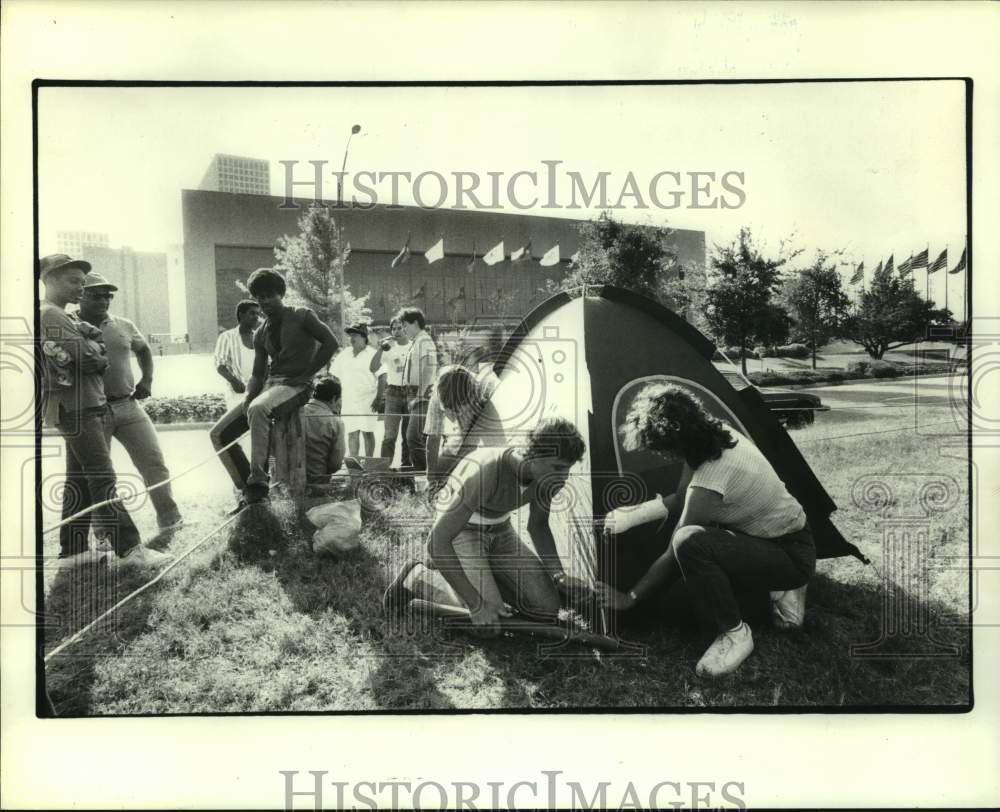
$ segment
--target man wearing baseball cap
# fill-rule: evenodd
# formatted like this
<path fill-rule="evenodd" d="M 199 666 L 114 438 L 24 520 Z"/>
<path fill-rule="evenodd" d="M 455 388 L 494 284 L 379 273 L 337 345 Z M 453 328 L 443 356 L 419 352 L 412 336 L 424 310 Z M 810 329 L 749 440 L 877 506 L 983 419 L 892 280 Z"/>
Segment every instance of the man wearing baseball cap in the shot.
<path fill-rule="evenodd" d="M 338 378 L 342 387 L 342 399 L 341 416 L 348 439 L 349 454 L 356 457 L 359 453 L 360 439 L 364 438 L 365 456 L 374 456 L 377 421 L 376 413 L 383 407 L 386 381 L 386 370 L 381 365 L 381 351 L 368 345 L 368 326 L 363 323 L 355 323 L 344 330 L 350 342 L 350 348 L 346 347 L 334 358 L 331 368 L 331 374 Z"/>
<path fill-rule="evenodd" d="M 170 558 L 141 545 L 138 531 L 127 511 L 117 499 L 116 476 L 111 460 L 105 423 L 109 416 L 103 378 L 108 362 L 100 330 L 65 310 L 67 304 L 79 303 L 83 297 L 86 275 L 91 269 L 90 264 L 61 253 L 43 257 L 39 263 L 39 276 L 45 288 L 45 297 L 40 306 L 40 341 L 43 374 L 42 409 L 46 424 L 57 428 L 65 439 L 67 456 L 67 482 L 63 492 L 62 514 L 65 519 L 92 504 L 110 501 L 60 529 L 60 558 L 83 564 L 89 547 L 89 533 L 92 522 L 98 534 L 109 536 L 121 566 L 153 566 Z"/>
<path fill-rule="evenodd" d="M 101 329 L 109 363 L 104 375 L 105 394 L 110 410 L 110 419 L 105 423 L 111 434 L 122 444 L 148 488 L 170 478 L 153 424 L 139 402 L 151 395 L 153 375 L 153 355 L 142 334 L 131 320 L 109 313 L 109 307 L 118 288 L 98 273 L 91 271 L 86 275 L 83 297 L 80 302 L 79 318 Z M 176 527 L 182 520 L 168 483 L 149 492 L 150 499 L 156 511 L 158 524 L 161 529 Z M 138 384 L 134 382 L 131 359 L 134 353 L 142 374 Z"/>

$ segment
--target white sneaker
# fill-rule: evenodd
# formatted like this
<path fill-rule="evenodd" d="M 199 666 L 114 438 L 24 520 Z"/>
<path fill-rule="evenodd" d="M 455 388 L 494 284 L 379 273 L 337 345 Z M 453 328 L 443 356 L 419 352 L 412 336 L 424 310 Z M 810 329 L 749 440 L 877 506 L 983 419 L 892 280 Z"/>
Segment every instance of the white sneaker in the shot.
<path fill-rule="evenodd" d="M 754 646 L 750 628 L 744 621 L 737 629 L 720 634 L 706 651 L 696 666 L 696 673 L 700 676 L 719 677 L 735 671 L 746 658 L 752 653 Z"/>
<path fill-rule="evenodd" d="M 173 560 L 173 556 L 152 549 L 140 544 L 133 548 L 123 556 L 117 558 L 117 566 L 121 568 L 157 568 L 166 564 Z"/>
<path fill-rule="evenodd" d="M 780 629 L 789 630 L 801 628 L 804 622 L 805 614 L 805 600 L 807 584 L 794 590 L 771 592 L 770 594 L 772 605 L 772 618 L 775 626 Z"/>
<path fill-rule="evenodd" d="M 60 570 L 69 569 L 74 569 L 79 567 L 104 564 L 107 563 L 108 556 L 104 551 L 88 549 L 89 550 L 70 556 L 58 558 Z"/>

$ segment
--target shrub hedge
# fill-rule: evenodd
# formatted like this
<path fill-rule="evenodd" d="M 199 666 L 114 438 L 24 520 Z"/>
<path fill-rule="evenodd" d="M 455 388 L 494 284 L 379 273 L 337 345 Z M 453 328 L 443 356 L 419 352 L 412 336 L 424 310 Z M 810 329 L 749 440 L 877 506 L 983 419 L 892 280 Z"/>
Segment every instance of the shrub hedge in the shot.
<path fill-rule="evenodd" d="M 951 372 L 953 367 L 947 364 L 895 365 L 886 361 L 860 361 L 849 364 L 846 371 L 836 370 L 797 370 L 754 372 L 748 374 L 748 379 L 757 386 L 799 385 L 825 383 L 837 383 L 850 380 L 893 377 L 911 375 L 939 374 Z"/>
<path fill-rule="evenodd" d="M 222 396 L 214 394 L 197 395 L 199 396 L 149 398 L 141 402 L 152 422 L 160 424 L 194 422 L 215 422 L 226 412 L 226 405 Z"/>

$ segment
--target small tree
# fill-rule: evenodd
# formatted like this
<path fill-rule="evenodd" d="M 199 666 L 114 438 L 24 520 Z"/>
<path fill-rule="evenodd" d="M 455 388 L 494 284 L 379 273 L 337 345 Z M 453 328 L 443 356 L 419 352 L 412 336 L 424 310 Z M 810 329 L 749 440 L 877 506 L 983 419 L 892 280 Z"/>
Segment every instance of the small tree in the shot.
<path fill-rule="evenodd" d="M 558 283 L 547 281 L 544 291 L 548 293 L 573 289 L 588 285 L 613 285 L 637 292 L 661 303 L 678 312 L 683 312 L 693 304 L 693 299 L 684 282 L 679 279 L 680 266 L 674 250 L 671 229 L 622 223 L 604 212 L 596 220 L 583 223 L 579 228 L 578 258 L 576 263 Z"/>
<path fill-rule="evenodd" d="M 341 323 L 341 295 L 343 296 L 344 318 L 347 324 L 370 321 L 372 312 L 368 305 L 369 293 L 359 298 L 353 295 L 346 284 L 340 289 L 343 272 L 350 255 L 350 246 L 342 244 L 341 235 L 328 208 L 312 205 L 298 219 L 299 234 L 292 237 L 285 235 L 277 240 L 274 251 L 276 260 L 275 269 L 285 276 L 289 290 L 287 299 L 289 304 L 310 307 L 339 337 L 346 325 Z"/>
<path fill-rule="evenodd" d="M 919 341 L 926 337 L 931 325 L 950 323 L 951 311 L 934 308 L 934 302 L 926 300 L 916 292 L 912 277 L 902 278 L 884 269 L 874 276 L 868 288 L 862 291 L 856 312 L 847 322 L 846 335 L 853 342 L 862 345 L 872 359 L 880 360 L 887 351 Z"/>
<path fill-rule="evenodd" d="M 737 241 L 725 247 L 717 246 L 711 259 L 712 277 L 706 292 L 705 318 L 709 331 L 725 346 L 740 347 L 742 373 L 746 374 L 746 353 L 742 350 L 750 350 L 755 344 L 776 345 L 787 341 L 791 321 L 785 308 L 773 301 L 781 282 L 780 268 L 787 260 L 765 258 L 753 242 L 750 230 L 743 227 Z"/>
<path fill-rule="evenodd" d="M 829 256 L 821 251 L 813 265 L 786 281 L 784 291 L 785 299 L 793 319 L 792 338 L 811 347 L 812 369 L 816 369 L 817 348 L 844 334 L 849 314 L 850 299 L 842 289 L 841 278 L 834 265 L 829 262 Z"/>

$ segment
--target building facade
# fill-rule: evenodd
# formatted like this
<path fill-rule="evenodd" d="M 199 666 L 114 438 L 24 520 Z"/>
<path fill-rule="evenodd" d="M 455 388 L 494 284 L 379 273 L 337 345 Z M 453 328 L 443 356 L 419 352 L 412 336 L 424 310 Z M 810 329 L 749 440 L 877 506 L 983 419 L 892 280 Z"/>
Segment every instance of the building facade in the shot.
<path fill-rule="evenodd" d="M 128 247 L 116 248 L 84 246 L 80 256 L 92 265 L 93 270 L 101 274 L 118 288 L 112 307 L 112 312 L 132 320 L 147 338 L 153 335 L 162 336 L 171 332 L 169 313 L 167 259 L 165 253 L 143 252 L 135 251 Z"/>
<path fill-rule="evenodd" d="M 579 220 L 481 211 L 378 206 L 369 209 L 351 208 L 335 209 L 334 216 L 352 250 L 345 271 L 345 280 L 354 296 L 368 295 L 374 323 L 385 324 L 400 306 L 419 305 L 431 323 L 464 323 L 481 318 L 519 319 L 547 296 L 546 283 L 559 281 L 568 270 L 571 256 L 577 251 Z M 310 201 L 296 201 L 298 208 L 283 207 L 284 198 L 183 189 L 184 273 L 187 307 L 187 329 L 193 351 L 210 351 L 220 330 L 235 326 L 235 306 L 244 295 L 240 287 L 255 268 L 274 266 L 274 244 L 280 236 L 298 234 L 297 219 Z M 674 232 L 677 257 L 689 274 L 705 272 L 705 239 L 702 231 L 678 230 Z M 481 257 L 503 239 L 506 253 L 502 262 L 488 267 Z M 444 258 L 430 264 L 422 254 L 443 238 Z M 510 253 L 531 242 L 531 260 L 512 262 Z M 542 267 L 540 257 L 558 245 L 559 263 Z M 410 259 L 392 269 L 392 260 L 408 242 Z M 478 258 L 470 273 L 469 264 L 474 252 Z"/>
<path fill-rule="evenodd" d="M 212 159 L 199 187 L 202 190 L 241 194 L 269 195 L 270 191 L 269 161 L 265 160 L 217 153 Z"/>
<path fill-rule="evenodd" d="M 57 251 L 75 258 L 81 257 L 85 247 L 91 247 L 108 248 L 110 245 L 109 234 L 100 232 L 74 231 L 57 231 Z"/>

